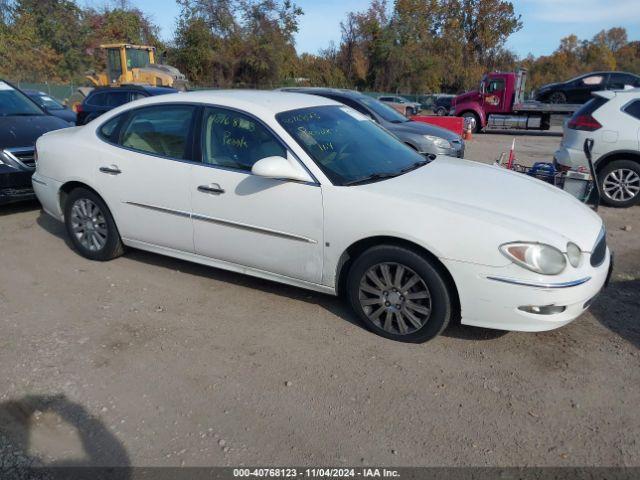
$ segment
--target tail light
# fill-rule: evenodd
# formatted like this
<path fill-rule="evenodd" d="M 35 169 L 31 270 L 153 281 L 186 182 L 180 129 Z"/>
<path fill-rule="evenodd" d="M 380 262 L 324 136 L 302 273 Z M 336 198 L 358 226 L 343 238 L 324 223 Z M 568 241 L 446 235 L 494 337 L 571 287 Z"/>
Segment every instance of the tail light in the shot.
<path fill-rule="evenodd" d="M 571 129 L 585 131 L 594 131 L 600 129 L 602 126 L 592 115 L 588 114 L 583 114 L 572 117 L 567 126 Z"/>
<path fill-rule="evenodd" d="M 82 104 L 81 103 L 77 103 L 72 106 L 72 110 L 76 113 L 81 113 L 83 110 Z"/>

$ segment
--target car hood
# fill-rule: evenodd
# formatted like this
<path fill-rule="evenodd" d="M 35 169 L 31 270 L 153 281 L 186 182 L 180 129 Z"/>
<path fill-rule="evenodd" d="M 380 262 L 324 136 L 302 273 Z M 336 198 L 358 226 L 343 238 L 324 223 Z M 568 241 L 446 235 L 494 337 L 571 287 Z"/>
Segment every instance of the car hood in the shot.
<path fill-rule="evenodd" d="M 57 117 L 48 115 L 40 115 L 36 116 L 12 116 L 0 117 L 0 148 L 25 147 L 29 147 L 35 145 L 37 138 L 43 134 L 50 131 L 69 127 L 69 123 Z"/>
<path fill-rule="evenodd" d="M 597 214 L 573 197 L 560 189 L 537 179 L 499 167 L 448 157 L 439 157 L 427 165 L 404 175 L 362 186 L 371 192 L 400 198 L 406 202 L 418 203 L 433 208 L 450 211 L 452 217 L 472 218 L 490 226 L 508 231 L 514 238 L 505 238 L 504 241 L 533 241 L 549 243 L 561 249 L 565 248 L 568 241 L 576 242 L 583 251 L 590 251 L 602 227 L 602 221 Z"/>
<path fill-rule="evenodd" d="M 565 85 L 564 83 L 553 83 L 549 84 L 543 85 L 536 90 L 537 91 L 539 92 L 548 90 L 553 89 L 559 87 L 561 87 Z"/>
<path fill-rule="evenodd" d="M 390 123 L 386 128 L 396 134 L 400 133 L 422 135 L 430 135 L 442 138 L 449 141 L 460 140 L 460 137 L 452 131 L 433 125 L 422 122 L 412 121 L 401 123 Z"/>
<path fill-rule="evenodd" d="M 477 90 L 473 90 L 468 92 L 463 93 L 453 98 L 451 102 L 453 106 L 467 102 L 471 102 L 477 100 L 479 96 L 479 92 Z"/>
<path fill-rule="evenodd" d="M 67 109 L 61 109 L 63 110 L 58 110 L 50 111 L 50 114 L 71 123 L 75 126 L 75 123 L 77 119 L 77 117 L 76 113 L 71 110 Z"/>

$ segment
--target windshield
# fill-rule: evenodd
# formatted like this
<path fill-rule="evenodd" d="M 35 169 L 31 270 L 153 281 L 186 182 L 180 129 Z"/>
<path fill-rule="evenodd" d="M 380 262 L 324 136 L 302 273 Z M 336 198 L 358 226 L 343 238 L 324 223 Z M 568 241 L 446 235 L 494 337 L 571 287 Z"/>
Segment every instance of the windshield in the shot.
<path fill-rule="evenodd" d="M 325 106 L 300 109 L 280 113 L 275 117 L 283 127 L 314 160 L 335 186 L 369 180 L 374 181 L 386 177 L 395 176 L 425 163 L 426 159 L 415 151 L 398 140 L 388 132 L 360 113 L 346 106 Z"/>
<path fill-rule="evenodd" d="M 35 94 L 32 98 L 41 106 L 50 110 L 63 110 L 65 107 L 57 101 L 51 97 L 47 95 L 38 93 L 40 94 Z"/>
<path fill-rule="evenodd" d="M 15 89 L 5 82 L 0 81 L 0 116 L 18 116 L 39 115 L 43 115 L 43 113 L 34 102 L 21 92 Z"/>
<path fill-rule="evenodd" d="M 150 55 L 148 50 L 134 49 L 128 48 L 126 49 L 127 67 L 128 69 L 135 68 L 144 68 L 150 64 Z"/>
<path fill-rule="evenodd" d="M 392 123 L 403 123 L 409 121 L 408 119 L 391 107 L 373 98 L 362 95 L 357 99 L 385 120 Z"/>

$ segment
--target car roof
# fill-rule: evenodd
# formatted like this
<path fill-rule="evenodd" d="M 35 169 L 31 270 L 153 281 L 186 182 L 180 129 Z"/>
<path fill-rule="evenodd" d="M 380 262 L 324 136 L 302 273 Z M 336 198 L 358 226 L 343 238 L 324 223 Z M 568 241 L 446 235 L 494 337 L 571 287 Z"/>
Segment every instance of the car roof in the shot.
<path fill-rule="evenodd" d="M 605 90 L 594 92 L 593 93 L 594 96 L 598 96 L 609 100 L 619 95 L 629 95 L 636 96 L 640 95 L 640 88 L 633 88 L 631 89 L 623 89 Z"/>
<path fill-rule="evenodd" d="M 284 87 L 278 91 L 304 93 L 308 94 L 323 95 L 333 95 L 340 96 L 348 98 L 360 98 L 366 95 L 362 93 L 354 90 L 346 89 L 333 88 L 323 87 Z"/>
<path fill-rule="evenodd" d="M 169 92 L 178 92 L 178 90 L 174 88 L 170 87 L 162 87 L 147 85 L 142 85 L 132 84 L 128 85 L 126 84 L 121 86 L 113 86 L 98 87 L 92 90 L 90 94 L 105 92 L 130 91 L 138 91 L 142 90 L 153 95 L 156 94 Z"/>
<path fill-rule="evenodd" d="M 211 104 L 240 109 L 255 113 L 274 114 L 295 109 L 319 106 L 334 105 L 344 106 L 332 100 L 322 97 L 290 92 L 257 90 L 198 90 L 200 91 L 182 92 L 173 94 L 149 97 L 134 102 L 136 106 L 181 102 L 189 102 Z M 119 107 L 119 109 L 125 110 L 126 108 Z M 131 107 L 131 103 L 125 105 Z"/>

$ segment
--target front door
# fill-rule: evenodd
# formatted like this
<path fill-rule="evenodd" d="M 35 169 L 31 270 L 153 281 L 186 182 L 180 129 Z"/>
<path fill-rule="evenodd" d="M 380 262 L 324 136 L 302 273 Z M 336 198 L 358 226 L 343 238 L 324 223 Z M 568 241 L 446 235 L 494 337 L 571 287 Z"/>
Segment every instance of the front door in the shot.
<path fill-rule="evenodd" d="M 193 211 L 194 244 L 196 253 L 212 258 L 312 283 L 320 283 L 322 274 L 323 218 L 321 189 L 318 185 L 260 177 L 251 173 L 251 168 L 256 161 L 269 156 L 289 156 L 288 151 L 269 129 L 252 117 L 233 110 L 214 107 L 204 109 L 202 124 L 202 164 L 193 166 L 190 189 Z"/>
<path fill-rule="evenodd" d="M 594 74 L 578 79 L 573 87 L 568 90 L 567 98 L 567 102 L 580 104 L 585 103 L 591 99 L 592 92 L 604 90 L 606 89 L 607 79 L 607 74 Z"/>
<path fill-rule="evenodd" d="M 189 185 L 192 165 L 188 161 L 192 153 L 192 127 L 196 107 L 188 105 L 162 105 L 151 107 L 142 107 L 132 111 L 123 125 L 117 127 L 116 138 L 110 138 L 111 142 L 100 150 L 101 159 L 97 183 L 112 211 L 121 235 L 124 239 L 193 253 L 193 233 L 190 216 L 191 204 Z M 102 136 L 114 134 L 108 130 L 120 120 L 116 118 L 104 125 Z"/>
<path fill-rule="evenodd" d="M 489 115 L 493 113 L 502 113 L 505 109 L 505 96 L 506 84 L 504 78 L 496 77 L 498 78 L 488 78 L 485 89 L 483 101 L 484 105 L 484 110 L 488 118 Z"/>

